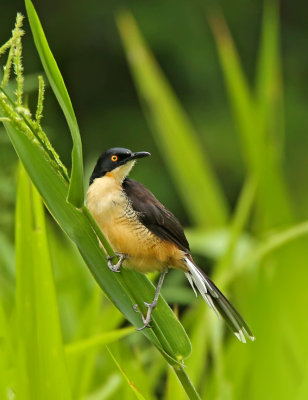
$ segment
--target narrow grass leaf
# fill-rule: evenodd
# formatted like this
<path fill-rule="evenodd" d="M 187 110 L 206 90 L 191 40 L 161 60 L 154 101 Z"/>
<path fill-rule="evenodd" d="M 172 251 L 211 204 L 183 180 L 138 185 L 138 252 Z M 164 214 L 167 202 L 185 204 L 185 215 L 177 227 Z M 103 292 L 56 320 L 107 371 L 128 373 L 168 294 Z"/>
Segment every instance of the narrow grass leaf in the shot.
<path fill-rule="evenodd" d="M 200 396 L 196 390 L 189 377 L 186 371 L 183 367 L 174 367 L 174 371 L 176 374 L 181 384 L 187 395 L 190 400 L 201 400 Z"/>
<path fill-rule="evenodd" d="M 219 281 L 219 275 L 228 269 L 230 273 L 230 271 L 234 266 L 235 256 L 235 252 L 239 241 L 251 214 L 256 194 L 257 186 L 257 178 L 252 175 L 247 178 L 244 184 L 237 203 L 235 211 L 230 224 L 230 235 L 226 250 L 215 266 L 215 280 Z"/>
<path fill-rule="evenodd" d="M 249 86 L 246 78 L 234 43 L 226 23 L 222 15 L 218 13 L 214 14 L 210 20 L 211 25 L 216 41 L 222 69 L 235 119 L 238 123 L 239 131 L 245 160 L 249 168 L 249 173 L 253 173 L 259 180 L 259 188 L 257 194 L 257 201 L 256 226 L 258 230 L 267 229 L 278 224 L 292 222 L 292 216 L 286 187 L 282 172 L 282 166 L 279 152 L 281 147 L 280 130 L 282 126 L 281 119 L 282 112 L 281 107 L 281 97 L 282 91 L 280 81 L 278 46 L 278 12 L 276 3 L 264 1 L 263 38 L 261 42 L 257 81 L 257 95 Z"/>
<path fill-rule="evenodd" d="M 134 327 L 127 327 L 129 328 L 124 328 L 107 332 L 102 333 L 89 338 L 68 344 L 65 349 L 68 356 L 73 355 L 71 356 L 79 355 L 88 351 L 96 348 L 102 346 L 107 345 L 124 337 L 136 331 Z"/>
<path fill-rule="evenodd" d="M 201 377 L 203 376 L 207 366 L 210 338 L 210 320 L 207 312 L 208 306 L 201 298 L 197 303 L 195 307 L 189 309 L 186 313 L 184 322 L 184 326 L 190 327 L 189 333 L 194 351 L 187 361 L 186 366 L 187 371 L 192 381 L 197 388 L 201 386 Z M 190 321 L 189 326 L 185 323 L 188 319 Z"/>
<path fill-rule="evenodd" d="M 112 399 L 116 399 L 115 394 L 121 385 L 122 383 L 122 379 L 120 375 L 118 374 L 114 374 L 109 377 L 106 380 L 98 389 L 84 397 L 84 400 L 95 400 Z"/>
<path fill-rule="evenodd" d="M 6 235 L 5 236 L 3 232 L 0 232 L 0 253 L 1 269 L 1 273 L 5 272 L 7 274 L 13 276 L 14 270 L 14 248 L 12 243 Z"/>
<path fill-rule="evenodd" d="M 167 370 L 167 375 L 166 388 L 165 393 L 164 400 L 175 400 L 173 399 L 182 400 L 186 400 L 187 396 L 182 387 L 173 368 L 169 367 Z"/>
<path fill-rule="evenodd" d="M 282 155 L 284 140 L 283 90 L 282 79 L 281 63 L 279 51 L 279 8 L 277 0 L 271 1 L 264 1 L 262 28 L 262 34 L 259 49 L 255 91 L 256 105 L 255 109 L 256 119 L 260 131 L 266 135 L 264 152 L 260 155 L 264 161 L 262 167 L 263 168 L 261 184 L 260 205 L 263 211 L 263 223 L 264 229 L 268 229 L 279 224 L 292 222 L 292 213 L 289 196 L 284 176 L 283 177 Z M 260 217 L 256 214 L 256 219 Z"/>
<path fill-rule="evenodd" d="M 67 354 L 72 385 L 73 399 L 83 399 L 90 387 L 93 376 L 97 367 L 97 359 L 100 349 L 95 347 L 84 353 L 79 353 Z M 77 333 L 75 336 L 75 343 L 79 343 L 86 339 L 85 337 L 93 335 L 100 331 L 100 327 L 107 321 L 102 316 L 100 311 L 102 300 L 102 293 L 99 287 L 95 285 L 91 298 L 85 298 L 85 306 L 82 310 L 82 315 L 79 322 Z"/>
<path fill-rule="evenodd" d="M 255 131 L 255 121 L 253 113 L 254 101 L 246 78 L 241 66 L 240 59 L 223 16 L 217 12 L 213 13 L 209 21 L 216 41 L 218 52 L 226 86 L 230 99 L 231 106 L 239 129 L 245 160 L 250 168 L 257 168 L 259 162 L 258 158 L 260 143 Z"/>
<path fill-rule="evenodd" d="M 121 373 L 125 381 L 136 397 L 137 399 L 141 400 L 145 400 L 145 398 L 140 391 L 133 382 L 127 375 L 126 373 L 110 350 L 108 348 L 108 351 L 110 355 L 117 367 Z"/>
<path fill-rule="evenodd" d="M 4 233 L 0 232 L 0 300 L 2 300 L 4 308 L 7 309 L 11 307 L 13 302 L 14 292 L 14 248 L 12 243 Z"/>
<path fill-rule="evenodd" d="M 12 380 L 10 377 L 12 367 L 11 363 L 12 357 L 11 347 L 9 342 L 10 338 L 9 334 L 8 323 L 3 306 L 2 302 L 0 297 L 0 398 L 4 400 L 9 400 L 10 394 L 12 391 Z"/>
<path fill-rule="evenodd" d="M 82 147 L 78 124 L 76 118 L 66 87 L 59 69 L 52 53 L 50 49 L 41 24 L 31 0 L 25 0 L 26 9 L 35 44 L 48 79 L 51 86 L 64 114 L 70 130 L 73 141 L 72 160 L 72 168 L 71 177 L 68 195 L 68 201 L 70 202 L 79 208 L 83 205 L 84 199 L 83 170 Z"/>
<path fill-rule="evenodd" d="M 17 324 L 18 333 L 23 331 L 24 335 L 19 335 L 19 342 L 22 354 L 25 358 L 25 380 L 28 384 L 30 398 L 59 399 L 67 400 L 71 398 L 70 391 L 70 385 L 64 355 L 64 351 L 54 283 L 45 228 L 44 211 L 40 196 L 29 180 L 23 168 L 20 168 L 16 218 L 16 271 L 17 291 L 16 300 L 18 313 Z"/>
<path fill-rule="evenodd" d="M 159 380 L 157 380 L 157 376 L 150 374 L 147 363 L 143 350 L 137 345 L 132 345 L 132 340 L 127 340 L 125 341 L 117 342 L 108 347 L 117 360 L 123 370 L 127 372 L 127 376 L 128 375 L 133 378 L 134 383 L 138 388 L 143 395 L 147 400 L 153 400 L 157 398 L 154 396 L 154 392 L 159 383 Z"/>
<path fill-rule="evenodd" d="M 213 227 L 225 224 L 228 213 L 228 208 L 219 184 L 206 157 L 198 138 L 187 115 L 181 106 L 174 93 L 146 44 L 140 32 L 132 15 L 127 12 L 122 12 L 117 16 L 117 21 L 122 40 L 139 95 L 143 104 L 157 143 L 178 188 L 180 194 L 193 221 L 196 225 Z M 185 162 L 182 161 L 185 153 Z"/>
<path fill-rule="evenodd" d="M 15 223 L 16 261 L 16 317 L 17 350 L 17 378 L 16 395 L 24 400 L 30 400 L 34 398 L 38 398 L 40 393 L 39 384 L 40 378 L 36 367 L 39 363 L 37 350 L 35 309 L 35 284 L 33 268 L 34 259 L 34 254 L 32 250 L 33 230 L 33 220 L 30 189 L 30 184 L 25 175 L 24 171 L 20 168 L 17 196 Z M 24 334 L 19 335 L 20 328 Z"/>
<path fill-rule="evenodd" d="M 259 49 L 256 82 L 256 93 L 257 105 L 259 108 L 259 116 L 261 119 L 261 125 L 264 125 L 268 119 L 268 116 L 272 110 L 273 100 L 274 99 L 281 96 L 281 77 L 279 61 L 279 18 L 278 5 L 276 0 L 264 1 L 264 7 L 262 29 L 261 40 Z"/>

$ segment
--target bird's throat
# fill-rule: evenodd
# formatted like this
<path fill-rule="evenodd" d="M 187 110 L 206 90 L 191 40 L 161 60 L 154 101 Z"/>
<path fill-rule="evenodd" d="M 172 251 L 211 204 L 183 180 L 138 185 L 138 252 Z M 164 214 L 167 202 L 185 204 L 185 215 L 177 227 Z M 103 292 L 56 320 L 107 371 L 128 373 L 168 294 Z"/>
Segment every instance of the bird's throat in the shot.
<path fill-rule="evenodd" d="M 128 176 L 135 163 L 135 160 L 132 160 L 116 168 L 109 172 L 107 172 L 105 176 L 115 180 L 115 182 L 120 183 L 122 183 L 126 176 Z"/>

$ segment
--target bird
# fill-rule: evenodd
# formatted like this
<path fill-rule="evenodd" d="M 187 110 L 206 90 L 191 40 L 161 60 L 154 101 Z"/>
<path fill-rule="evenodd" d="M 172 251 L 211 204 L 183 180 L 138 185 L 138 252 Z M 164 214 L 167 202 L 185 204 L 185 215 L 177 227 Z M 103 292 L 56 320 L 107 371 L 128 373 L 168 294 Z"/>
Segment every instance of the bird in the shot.
<path fill-rule="evenodd" d="M 143 325 L 139 330 L 150 327 L 152 310 L 156 307 L 160 291 L 166 274 L 170 268 L 183 270 L 196 295 L 195 286 L 209 306 L 224 319 L 226 323 L 239 340 L 245 344 L 248 339 L 253 341 L 255 337 L 243 318 L 211 280 L 196 264 L 191 254 L 189 245 L 182 226 L 176 217 L 142 184 L 127 177 L 138 159 L 150 156 L 148 151 L 135 152 L 121 147 L 113 147 L 103 152 L 99 158 L 90 177 L 87 195 L 87 206 L 113 249 L 117 257 L 117 262 L 113 264 L 114 256 L 107 256 L 107 265 L 114 272 L 120 272 L 121 267 L 132 269 L 142 273 L 159 271 L 160 274 L 153 301 L 145 304 L 147 308 L 146 315 L 141 314 Z M 136 304 L 133 308 L 138 311 Z"/>

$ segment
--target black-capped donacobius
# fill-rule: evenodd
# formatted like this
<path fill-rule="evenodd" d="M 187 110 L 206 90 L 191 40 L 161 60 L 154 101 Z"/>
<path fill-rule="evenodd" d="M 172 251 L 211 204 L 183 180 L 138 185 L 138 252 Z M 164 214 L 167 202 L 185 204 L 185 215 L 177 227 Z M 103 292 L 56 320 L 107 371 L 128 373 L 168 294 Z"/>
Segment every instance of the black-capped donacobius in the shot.
<path fill-rule="evenodd" d="M 118 256 L 118 262 L 113 264 L 112 259 L 108 259 L 108 266 L 113 271 L 119 271 L 121 266 L 134 269 L 143 273 L 155 271 L 160 271 L 160 276 L 154 299 L 151 303 L 145 303 L 148 309 L 146 316 L 142 316 L 144 325 L 141 329 L 147 327 L 151 320 L 151 314 L 156 305 L 163 280 L 169 268 L 176 268 L 184 271 L 191 285 L 195 285 L 209 306 L 223 317 L 227 324 L 240 341 L 246 342 L 246 337 L 254 341 L 254 336 L 245 321 L 210 279 L 195 263 L 190 253 L 189 245 L 181 225 L 174 215 L 160 203 L 152 193 L 143 185 L 127 177 L 135 163 L 136 159 L 150 156 L 148 152 L 133 152 L 124 148 L 111 148 L 103 153 L 98 160 L 91 176 L 87 199 L 87 205 L 107 239 Z"/>

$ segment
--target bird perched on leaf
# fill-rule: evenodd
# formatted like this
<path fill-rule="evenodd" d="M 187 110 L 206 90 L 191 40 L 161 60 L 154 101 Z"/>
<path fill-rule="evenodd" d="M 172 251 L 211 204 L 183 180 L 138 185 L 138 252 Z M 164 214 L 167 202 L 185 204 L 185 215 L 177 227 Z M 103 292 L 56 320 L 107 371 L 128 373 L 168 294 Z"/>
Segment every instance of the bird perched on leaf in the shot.
<path fill-rule="evenodd" d="M 121 266 L 133 269 L 143 273 L 155 271 L 160 271 L 160 276 L 153 301 L 145 304 L 148 308 L 146 316 L 142 315 L 143 329 L 149 325 L 152 311 L 156 306 L 159 294 L 165 276 L 169 268 L 174 268 L 183 270 L 194 290 L 194 284 L 208 304 L 215 312 L 220 314 L 240 341 L 246 342 L 246 337 L 254 341 L 254 336 L 245 321 L 210 279 L 195 263 L 190 253 L 189 245 L 181 225 L 174 215 L 160 203 L 152 193 L 143 185 L 127 177 L 134 165 L 136 160 L 151 155 L 147 152 L 136 152 L 123 148 L 111 148 L 103 153 L 99 158 L 90 178 L 90 185 L 88 190 L 87 205 L 118 257 L 118 263 L 112 264 L 113 257 L 108 257 L 108 266 L 112 271 L 119 272 Z"/>

